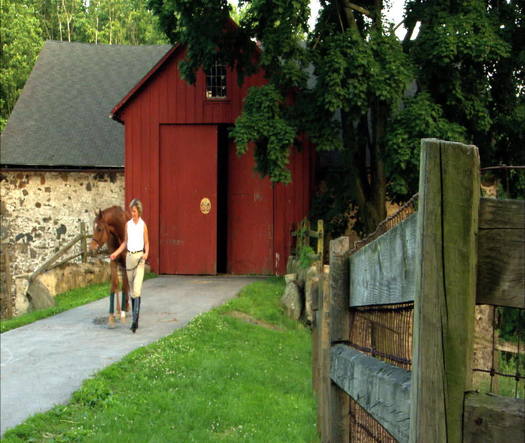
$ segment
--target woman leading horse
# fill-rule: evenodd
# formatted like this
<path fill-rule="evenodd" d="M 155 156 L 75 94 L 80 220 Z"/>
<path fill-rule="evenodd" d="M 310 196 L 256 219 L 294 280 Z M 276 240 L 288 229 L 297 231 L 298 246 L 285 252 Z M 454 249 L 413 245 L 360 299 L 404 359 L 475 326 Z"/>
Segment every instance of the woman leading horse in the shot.
<path fill-rule="evenodd" d="M 94 220 L 93 235 L 90 245 L 91 250 L 99 249 L 106 244 L 110 253 L 113 253 L 120 245 L 125 237 L 125 228 L 128 218 L 122 208 L 118 206 L 114 206 L 99 211 Z M 119 282 L 119 268 L 123 272 L 126 267 L 125 258 L 125 254 L 120 254 L 117 260 L 112 260 L 110 265 L 111 273 L 111 281 L 110 302 L 108 324 L 112 328 L 115 323 L 115 318 L 114 313 L 115 309 L 115 294 L 117 293 Z M 117 313 L 120 317 L 121 321 L 125 320 L 125 312 L 128 306 L 128 299 L 129 287 L 127 273 L 122 272 L 122 310 L 117 294 Z"/>
<path fill-rule="evenodd" d="M 112 261 L 116 260 L 126 248 L 126 266 L 127 276 L 130 284 L 131 292 L 133 319 L 131 327 L 132 332 L 135 333 L 138 327 L 140 310 L 142 284 L 143 280 L 145 263 L 149 254 L 149 239 L 147 225 L 141 218 L 143 207 L 139 199 L 133 199 L 130 204 L 131 215 L 132 217 L 126 224 L 125 229 L 124 238 L 119 247 L 110 256 Z"/>

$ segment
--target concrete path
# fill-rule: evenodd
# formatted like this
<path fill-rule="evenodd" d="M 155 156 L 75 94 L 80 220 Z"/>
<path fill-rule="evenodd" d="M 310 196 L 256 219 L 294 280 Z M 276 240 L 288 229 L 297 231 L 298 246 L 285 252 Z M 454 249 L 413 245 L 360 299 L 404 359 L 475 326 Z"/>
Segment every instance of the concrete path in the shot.
<path fill-rule="evenodd" d="M 84 380 L 108 365 L 119 360 L 133 350 L 153 342 L 184 326 L 197 315 L 220 305 L 237 294 L 242 287 L 261 278 L 254 277 L 216 276 L 161 276 L 144 282 L 139 328 L 134 335 L 130 330 L 130 318 L 123 324 L 117 321 L 115 329 L 109 329 L 103 319 L 107 314 L 109 303 L 108 298 L 103 299 L 4 333 L 0 335 L 1 349 L 0 369 L 1 411 L 0 435 L 36 413 L 48 410 L 57 404 L 67 403 L 72 393 L 78 389 Z"/>

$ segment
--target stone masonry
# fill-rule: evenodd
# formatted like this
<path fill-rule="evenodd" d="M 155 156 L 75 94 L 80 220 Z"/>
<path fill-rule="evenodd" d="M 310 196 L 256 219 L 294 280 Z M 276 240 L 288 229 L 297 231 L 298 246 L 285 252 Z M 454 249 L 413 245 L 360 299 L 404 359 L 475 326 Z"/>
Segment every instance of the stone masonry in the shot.
<path fill-rule="evenodd" d="M 124 204 L 124 171 L 112 172 L 60 172 L 38 171 L 0 171 L 0 241 L 3 252 L 9 254 L 9 269 L 11 276 L 11 295 L 15 295 L 15 286 L 24 284 L 14 276 L 32 272 L 65 244 L 80 232 L 80 223 L 85 221 L 87 233 L 91 233 L 95 212 L 110 206 Z M 81 251 L 78 244 L 67 253 L 66 257 Z"/>

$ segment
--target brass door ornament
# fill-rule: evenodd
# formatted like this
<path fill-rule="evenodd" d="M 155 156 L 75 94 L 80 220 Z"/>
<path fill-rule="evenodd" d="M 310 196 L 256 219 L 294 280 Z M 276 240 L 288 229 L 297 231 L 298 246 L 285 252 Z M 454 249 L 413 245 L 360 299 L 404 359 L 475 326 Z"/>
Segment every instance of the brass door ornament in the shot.
<path fill-rule="evenodd" d="M 206 197 L 202 199 L 200 203 L 200 209 L 201 213 L 205 214 L 209 214 L 211 210 L 211 201 L 207 198 Z"/>

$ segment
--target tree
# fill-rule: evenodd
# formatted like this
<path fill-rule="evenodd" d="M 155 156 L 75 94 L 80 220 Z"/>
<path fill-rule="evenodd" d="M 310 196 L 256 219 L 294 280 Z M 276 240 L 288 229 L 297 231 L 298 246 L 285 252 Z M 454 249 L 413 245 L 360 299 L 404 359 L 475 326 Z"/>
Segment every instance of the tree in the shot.
<path fill-rule="evenodd" d="M 287 165 L 290 146 L 299 144 L 299 135 L 306 131 L 319 150 L 341 150 L 342 167 L 328 171 L 325 191 L 314 205 L 314 210 L 335 210 L 340 215 L 355 212 L 360 230 L 368 233 L 386 216 L 385 199 L 405 200 L 417 191 L 419 138 L 436 137 L 479 144 L 484 162 L 510 162 L 520 158 L 517 152 L 523 144 L 523 47 L 523 4 L 517 0 L 407 0 L 404 22 L 409 31 L 402 42 L 395 36 L 393 24 L 387 22 L 383 15 L 385 5 L 382 0 L 322 0 L 320 15 L 314 31 L 307 29 L 308 0 L 239 0 L 243 14 L 237 27 L 225 26 L 230 8 L 226 0 L 149 0 L 169 38 L 187 46 L 187 57 L 181 67 L 184 78 L 193 83 L 197 68 L 208 68 L 217 57 L 239 71 L 240 77 L 263 68 L 269 84 L 249 91 L 242 114 L 237 120 L 232 134 L 241 153 L 246 151 L 247 142 L 254 142 L 258 170 L 274 181 L 290 181 Z M 257 58 L 253 39 L 261 43 L 262 53 Z M 413 39 L 415 27 L 420 21 L 421 29 L 417 38 Z"/>
<path fill-rule="evenodd" d="M 12 110 L 38 55 L 42 42 L 38 20 L 35 16 L 35 11 L 29 6 L 21 5 L 15 0 L 0 0 L 0 7 L 2 18 L 0 25 L 1 48 L 0 53 L 0 132 L 4 128 L 8 116 Z"/>
<path fill-rule="evenodd" d="M 3 128 L 33 67 L 37 56 L 45 40 L 61 40 L 94 43 L 139 44 L 162 44 L 167 43 L 166 37 L 159 28 L 158 19 L 146 6 L 146 0 L 72 0 L 0 0 L 0 11 L 1 15 L 0 26 L 1 43 L 0 62 L 0 132 Z"/>
<path fill-rule="evenodd" d="M 417 77 L 419 89 L 429 95 L 430 100 L 440 106 L 444 118 L 460 125 L 464 128 L 466 140 L 475 144 L 480 148 L 482 167 L 497 164 L 525 164 L 525 152 L 523 148 L 525 141 L 525 34 L 524 30 L 525 4 L 518 0 L 471 0 L 465 1 L 411 0 L 407 2 L 406 21 L 412 30 L 418 20 L 421 24 L 418 39 L 404 41 L 405 49 L 411 56 L 418 68 Z M 525 191 L 525 176 L 520 176 L 514 172 L 514 196 Z"/>

